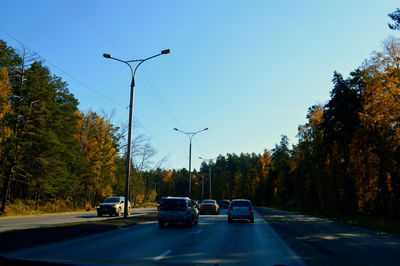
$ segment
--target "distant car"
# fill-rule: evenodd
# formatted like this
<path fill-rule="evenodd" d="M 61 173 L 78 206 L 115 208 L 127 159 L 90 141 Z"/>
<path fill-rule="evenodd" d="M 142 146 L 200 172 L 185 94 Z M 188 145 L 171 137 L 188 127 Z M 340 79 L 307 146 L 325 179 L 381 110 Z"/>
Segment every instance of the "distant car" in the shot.
<path fill-rule="evenodd" d="M 184 224 L 191 228 L 194 224 L 198 224 L 199 218 L 199 211 L 194 206 L 192 202 L 189 198 L 185 197 L 167 197 L 158 208 L 158 222 L 160 228 L 164 227 L 164 223 L 175 223 Z"/>
<path fill-rule="evenodd" d="M 242 199 L 234 199 L 236 200 L 232 200 L 230 205 L 228 209 L 228 222 L 232 222 L 234 218 L 235 219 L 245 219 L 250 220 L 251 223 L 254 223 L 254 211 L 253 206 L 250 200 Z"/>
<path fill-rule="evenodd" d="M 219 214 L 220 210 L 220 208 L 216 201 L 217 200 L 203 200 L 201 204 L 199 209 L 200 213 L 201 214 L 210 213 Z"/>
<path fill-rule="evenodd" d="M 109 197 L 105 199 L 102 203 L 97 206 L 97 213 L 100 218 L 103 214 L 107 214 L 111 216 L 115 215 L 117 216 L 121 216 L 124 212 L 125 197 L 121 196 L 117 197 Z M 128 200 L 128 216 L 130 212 L 130 203 Z"/>
<path fill-rule="evenodd" d="M 230 204 L 230 201 L 228 200 L 221 200 L 219 203 L 220 208 L 228 208 Z"/>

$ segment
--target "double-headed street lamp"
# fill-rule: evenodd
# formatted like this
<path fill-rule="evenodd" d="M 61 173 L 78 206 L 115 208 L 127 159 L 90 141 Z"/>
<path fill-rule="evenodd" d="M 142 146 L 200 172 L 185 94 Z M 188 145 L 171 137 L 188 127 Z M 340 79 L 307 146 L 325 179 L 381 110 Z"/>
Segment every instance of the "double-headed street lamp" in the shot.
<path fill-rule="evenodd" d="M 193 136 L 200 132 L 208 130 L 208 128 L 205 128 L 196 132 L 185 132 L 180 130 L 176 128 L 174 128 L 174 130 L 182 133 L 188 136 L 190 141 L 189 150 L 189 191 L 188 196 L 191 197 L 191 154 L 192 140 Z"/>
<path fill-rule="evenodd" d="M 160 53 L 150 57 L 144 59 L 126 60 L 122 60 L 114 57 L 110 54 L 103 54 L 104 58 L 112 59 L 124 63 L 129 66 L 130 70 L 131 70 L 132 76 L 130 91 L 129 119 L 128 138 L 127 151 L 126 174 L 125 194 L 124 211 L 124 217 L 126 218 L 128 215 L 129 188 L 129 180 L 131 169 L 131 137 L 132 131 L 133 109 L 134 97 L 135 77 L 136 71 L 141 64 L 146 61 L 161 55 L 167 54 L 171 53 L 169 49 L 160 51 Z M 137 63 L 136 67 L 133 69 L 130 63 Z"/>
<path fill-rule="evenodd" d="M 211 176 L 211 161 L 212 163 L 213 159 L 204 159 L 206 158 L 199 157 L 199 159 L 206 161 L 208 161 L 209 165 L 209 189 L 210 199 L 212 199 L 211 188 L 212 187 L 211 182 L 212 181 Z"/>

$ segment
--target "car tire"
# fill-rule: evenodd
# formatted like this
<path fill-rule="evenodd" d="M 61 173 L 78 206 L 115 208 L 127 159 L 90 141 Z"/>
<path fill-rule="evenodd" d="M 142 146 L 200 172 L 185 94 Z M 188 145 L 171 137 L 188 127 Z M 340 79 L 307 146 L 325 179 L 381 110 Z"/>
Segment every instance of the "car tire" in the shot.
<path fill-rule="evenodd" d="M 232 223 L 232 218 L 229 218 L 228 216 L 228 222 L 231 223 Z"/>
<path fill-rule="evenodd" d="M 200 214 L 203 215 L 205 213 L 201 211 Z"/>
<path fill-rule="evenodd" d="M 103 216 L 102 213 L 98 213 L 98 217 L 102 217 Z"/>
<path fill-rule="evenodd" d="M 195 225 L 197 225 L 199 221 L 199 217 L 197 217 L 197 218 L 194 222 Z"/>
<path fill-rule="evenodd" d="M 164 222 L 162 221 L 158 221 L 159 227 L 160 228 L 164 228 Z"/>
<path fill-rule="evenodd" d="M 254 218 L 251 218 L 250 221 L 250 223 L 254 223 Z"/>
<path fill-rule="evenodd" d="M 193 216 L 190 220 L 189 218 L 188 221 L 186 223 L 187 227 L 191 228 L 192 226 L 193 228 L 193 222 L 194 224 L 193 218 Z"/>

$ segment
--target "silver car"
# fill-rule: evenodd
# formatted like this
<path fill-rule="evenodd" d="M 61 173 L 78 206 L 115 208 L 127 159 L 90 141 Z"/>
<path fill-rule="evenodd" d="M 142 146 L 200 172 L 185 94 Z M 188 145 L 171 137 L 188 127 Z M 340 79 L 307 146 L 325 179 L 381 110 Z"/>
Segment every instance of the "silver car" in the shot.
<path fill-rule="evenodd" d="M 185 197 L 168 197 L 162 202 L 158 208 L 158 217 L 159 227 L 162 228 L 166 222 L 169 223 L 177 223 L 184 224 L 190 227 L 194 224 L 198 224 L 199 218 L 199 211 L 194 207 L 192 202 L 189 198 Z"/>
<path fill-rule="evenodd" d="M 232 222 L 234 218 L 235 219 L 245 219 L 250 220 L 251 223 L 254 223 L 254 209 L 252 204 L 250 200 L 242 199 L 234 199 L 236 200 L 232 200 L 228 209 L 228 222 Z"/>
<path fill-rule="evenodd" d="M 200 214 L 209 213 L 213 213 L 217 215 L 220 213 L 220 207 L 215 200 L 203 200 L 201 204 L 199 209 L 200 213 Z"/>

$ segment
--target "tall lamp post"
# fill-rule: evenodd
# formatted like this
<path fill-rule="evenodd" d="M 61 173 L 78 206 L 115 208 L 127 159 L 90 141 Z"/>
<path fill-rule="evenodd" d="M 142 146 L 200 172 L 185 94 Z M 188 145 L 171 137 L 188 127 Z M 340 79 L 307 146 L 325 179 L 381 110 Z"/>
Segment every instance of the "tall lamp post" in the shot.
<path fill-rule="evenodd" d="M 209 189 L 210 199 L 212 199 L 211 188 L 212 186 L 211 183 L 212 185 L 211 180 L 212 182 L 211 175 L 212 177 L 211 172 L 211 161 L 212 163 L 213 159 L 207 159 L 200 157 L 198 158 L 205 161 L 208 161 L 209 165 Z"/>
<path fill-rule="evenodd" d="M 132 131 L 133 109 L 134 98 L 135 76 L 136 72 L 139 66 L 144 62 L 148 60 L 165 54 L 169 54 L 171 50 L 167 49 L 160 52 L 160 53 L 144 59 L 126 60 L 122 60 L 114 57 L 110 54 L 103 54 L 103 58 L 104 57 L 108 59 L 112 59 L 124 63 L 129 66 L 132 76 L 131 84 L 130 89 L 130 94 L 129 117 L 128 140 L 127 149 L 126 175 L 125 191 L 124 212 L 124 218 L 127 218 L 128 214 L 129 189 L 129 180 L 131 169 L 131 139 Z M 137 63 L 134 69 L 130 63 Z"/>
<path fill-rule="evenodd" d="M 174 128 L 174 130 L 182 133 L 188 136 L 189 138 L 190 143 L 189 148 L 189 197 L 191 197 L 191 154 L 192 140 L 193 136 L 200 132 L 208 130 L 208 128 L 205 128 L 196 132 L 185 132 L 180 130 L 176 128 Z"/>

